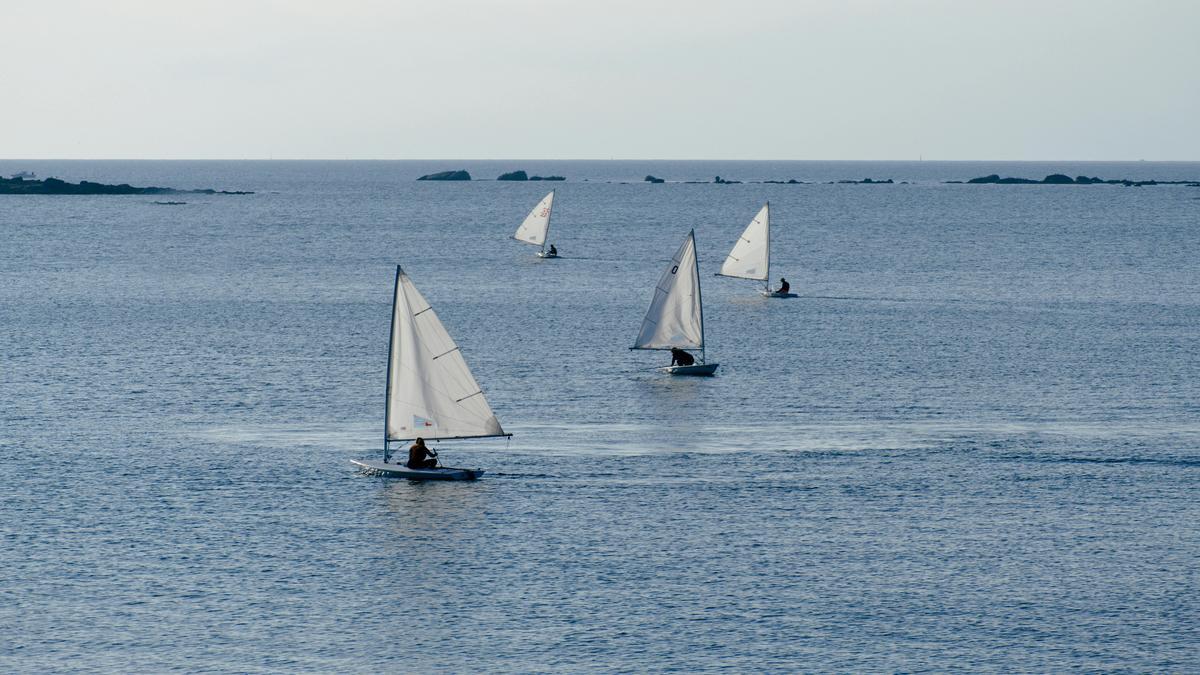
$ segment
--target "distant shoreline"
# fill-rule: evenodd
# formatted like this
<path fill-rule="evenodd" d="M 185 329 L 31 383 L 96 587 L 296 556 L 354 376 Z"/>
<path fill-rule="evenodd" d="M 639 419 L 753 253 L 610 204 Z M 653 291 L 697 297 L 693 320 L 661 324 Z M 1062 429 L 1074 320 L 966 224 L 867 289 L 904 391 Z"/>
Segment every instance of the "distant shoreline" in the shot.
<path fill-rule="evenodd" d="M 249 191 L 231 191 L 210 189 L 181 189 L 161 187 L 138 187 L 127 184 L 108 184 L 85 181 L 72 183 L 51 177 L 43 179 L 27 178 L 19 174 L 9 178 L 0 177 L 0 195 L 162 195 L 181 194 L 236 195 L 255 194 Z"/>

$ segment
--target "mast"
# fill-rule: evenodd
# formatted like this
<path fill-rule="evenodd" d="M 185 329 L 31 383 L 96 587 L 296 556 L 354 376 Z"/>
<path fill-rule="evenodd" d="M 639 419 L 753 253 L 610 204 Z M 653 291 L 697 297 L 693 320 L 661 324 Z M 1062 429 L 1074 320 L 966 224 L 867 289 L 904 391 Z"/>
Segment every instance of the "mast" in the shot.
<path fill-rule="evenodd" d="M 765 207 L 767 212 L 766 233 L 766 270 L 765 291 L 770 294 L 771 279 L 770 274 L 770 220 L 769 201 L 767 201 Z"/>
<path fill-rule="evenodd" d="M 550 194 L 551 198 L 550 208 L 548 209 L 546 227 L 543 240 L 541 247 L 542 253 L 544 254 L 546 250 L 546 243 L 549 237 L 549 231 L 552 218 L 553 202 L 553 198 L 555 191 L 553 188 Z"/>
<path fill-rule="evenodd" d="M 697 297 L 697 302 L 699 310 L 699 317 L 701 341 L 701 363 L 706 363 L 705 352 L 704 325 L 702 296 L 701 291 L 701 286 L 699 278 L 698 255 L 698 251 L 695 244 L 694 229 L 692 229 L 689 235 L 692 240 L 694 255 L 695 273 Z"/>
<path fill-rule="evenodd" d="M 401 266 L 397 264 L 393 296 L 393 303 L 391 319 L 389 326 L 389 338 L 388 361 L 385 391 L 385 422 L 384 445 L 384 464 L 390 459 L 388 433 L 390 418 L 390 404 L 392 384 L 392 369 L 393 355 L 395 348 L 395 333 L 396 313 L 400 282 L 400 278 L 402 271 Z"/>

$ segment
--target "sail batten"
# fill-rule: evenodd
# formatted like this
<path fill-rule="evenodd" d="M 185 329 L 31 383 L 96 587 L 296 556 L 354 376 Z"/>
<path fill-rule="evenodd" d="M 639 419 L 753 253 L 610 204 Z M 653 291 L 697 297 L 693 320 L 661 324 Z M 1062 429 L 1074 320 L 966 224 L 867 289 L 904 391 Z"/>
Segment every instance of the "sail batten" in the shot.
<path fill-rule="evenodd" d="M 396 279 L 389 356 L 385 439 L 389 441 L 409 440 L 420 436 L 429 439 L 504 436 L 504 432 L 469 369 L 457 345 L 448 333 L 435 312 L 398 265 Z"/>
<path fill-rule="evenodd" d="M 769 243 L 770 231 L 769 204 L 766 204 L 758 213 L 737 240 L 718 273 L 721 276 L 767 281 L 769 276 Z"/>
<path fill-rule="evenodd" d="M 655 286 L 655 294 L 644 318 L 641 329 L 633 349 L 668 349 L 672 347 L 699 349 L 704 348 L 703 321 L 700 306 L 700 289 L 694 231 L 690 231 L 672 259 L 671 264 Z"/>
<path fill-rule="evenodd" d="M 533 209 L 518 228 L 512 238 L 533 245 L 544 246 L 547 238 L 553 206 L 554 191 L 550 191 Z"/>

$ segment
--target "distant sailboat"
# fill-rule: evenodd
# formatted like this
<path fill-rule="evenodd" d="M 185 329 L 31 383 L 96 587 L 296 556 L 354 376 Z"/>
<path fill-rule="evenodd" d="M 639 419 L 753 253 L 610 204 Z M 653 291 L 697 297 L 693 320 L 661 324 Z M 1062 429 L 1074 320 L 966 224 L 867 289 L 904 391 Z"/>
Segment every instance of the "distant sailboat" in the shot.
<path fill-rule="evenodd" d="M 661 368 L 662 371 L 673 375 L 713 375 L 719 364 L 706 362 L 702 302 L 694 230 L 691 230 L 673 257 L 671 263 L 658 282 L 653 299 L 643 321 L 640 332 L 632 349 L 648 350 L 699 349 L 701 353 L 699 363 L 690 365 L 674 365 Z"/>
<path fill-rule="evenodd" d="M 391 463 L 391 442 L 405 442 L 421 437 L 427 440 L 438 440 L 511 436 L 503 431 L 457 346 L 431 307 L 401 268 L 397 265 L 389 349 L 385 415 L 385 437 L 383 461 L 351 460 L 370 473 L 415 479 L 444 480 L 472 480 L 483 474 L 483 470 L 442 467 L 427 469 L 409 469 L 402 463 Z"/>
<path fill-rule="evenodd" d="M 550 251 L 546 251 L 546 241 L 550 225 L 554 196 L 553 190 L 537 204 L 518 228 L 513 238 L 524 243 L 540 246 L 541 250 L 536 255 L 543 258 L 558 258 L 557 250 L 551 244 Z"/>
<path fill-rule="evenodd" d="M 722 276 L 755 280 L 764 282 L 764 287 L 761 291 L 762 295 L 769 297 L 796 297 L 796 294 L 782 290 L 772 291 L 770 287 L 770 219 L 768 202 L 762 208 L 740 236 L 722 266 L 718 276 Z"/>

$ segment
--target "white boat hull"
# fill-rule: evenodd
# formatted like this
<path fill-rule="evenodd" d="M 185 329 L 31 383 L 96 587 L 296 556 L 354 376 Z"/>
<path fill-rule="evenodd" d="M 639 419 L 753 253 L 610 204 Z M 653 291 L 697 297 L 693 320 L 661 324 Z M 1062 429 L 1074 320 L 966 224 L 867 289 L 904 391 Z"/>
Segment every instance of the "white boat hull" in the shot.
<path fill-rule="evenodd" d="M 555 253 L 551 253 L 543 251 L 536 252 L 537 257 L 547 259 L 559 258 L 559 255 Z"/>
<path fill-rule="evenodd" d="M 759 292 L 765 297 L 776 298 L 794 298 L 799 296 L 795 293 L 781 293 L 777 291 L 766 291 L 764 290 Z"/>
<path fill-rule="evenodd" d="M 476 480 L 486 472 L 481 469 L 472 469 L 445 467 L 440 467 L 432 469 L 411 469 L 401 464 L 386 463 L 376 460 L 350 460 L 367 474 L 413 480 L 459 480 Z"/>
<path fill-rule="evenodd" d="M 696 364 L 688 366 L 669 366 L 661 368 L 661 371 L 671 375 L 690 376 L 710 376 L 714 375 L 719 363 L 707 363 L 705 364 Z"/>

